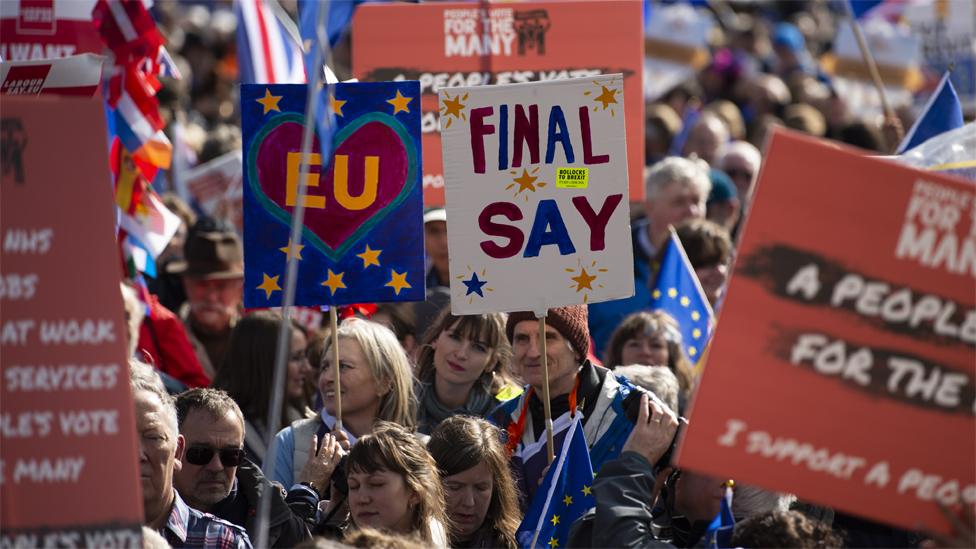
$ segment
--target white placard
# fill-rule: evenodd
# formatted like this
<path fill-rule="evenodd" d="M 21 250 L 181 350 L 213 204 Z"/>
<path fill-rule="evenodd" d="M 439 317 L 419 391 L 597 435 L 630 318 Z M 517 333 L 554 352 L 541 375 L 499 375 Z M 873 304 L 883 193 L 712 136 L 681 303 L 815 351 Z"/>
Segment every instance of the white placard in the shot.
<path fill-rule="evenodd" d="M 473 314 L 496 311 L 544 311 L 548 308 L 629 297 L 634 293 L 622 74 L 536 83 L 443 89 L 439 92 L 444 168 L 453 314 Z"/>

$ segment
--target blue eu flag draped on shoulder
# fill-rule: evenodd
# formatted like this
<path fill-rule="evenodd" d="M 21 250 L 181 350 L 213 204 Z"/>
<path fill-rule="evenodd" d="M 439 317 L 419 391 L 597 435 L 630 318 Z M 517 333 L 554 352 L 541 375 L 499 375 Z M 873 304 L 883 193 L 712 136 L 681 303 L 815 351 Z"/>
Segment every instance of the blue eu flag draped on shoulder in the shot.
<path fill-rule="evenodd" d="M 711 335 L 714 325 L 712 309 L 702 290 L 696 275 L 675 232 L 672 229 L 652 293 L 651 309 L 666 312 L 678 322 L 682 340 L 682 347 L 691 362 L 697 365 Z"/>
<path fill-rule="evenodd" d="M 596 505 L 592 492 L 593 477 L 588 448 L 583 431 L 581 414 L 576 414 L 569 428 L 560 452 L 556 457 L 529 508 L 522 523 L 516 533 L 516 539 L 522 548 L 554 549 L 566 546 L 571 525 L 589 509 Z"/>

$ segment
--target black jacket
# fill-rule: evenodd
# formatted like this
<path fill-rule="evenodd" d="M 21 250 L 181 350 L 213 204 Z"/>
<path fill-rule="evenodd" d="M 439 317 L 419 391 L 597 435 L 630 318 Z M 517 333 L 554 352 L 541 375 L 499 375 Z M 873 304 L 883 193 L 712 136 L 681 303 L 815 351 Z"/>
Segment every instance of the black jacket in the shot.
<path fill-rule="evenodd" d="M 306 509 L 307 506 L 290 506 L 286 503 L 284 491 L 266 479 L 259 467 L 246 458 L 237 469 L 235 485 L 230 494 L 223 500 L 214 505 L 210 513 L 220 518 L 245 528 L 251 540 L 257 540 L 256 517 L 260 496 L 263 490 L 271 489 L 273 493 L 271 500 L 269 533 L 268 540 L 272 547 L 292 547 L 304 540 L 312 538 L 305 521 L 314 520 L 314 509 Z M 309 512 L 313 513 L 311 517 L 304 516 Z"/>

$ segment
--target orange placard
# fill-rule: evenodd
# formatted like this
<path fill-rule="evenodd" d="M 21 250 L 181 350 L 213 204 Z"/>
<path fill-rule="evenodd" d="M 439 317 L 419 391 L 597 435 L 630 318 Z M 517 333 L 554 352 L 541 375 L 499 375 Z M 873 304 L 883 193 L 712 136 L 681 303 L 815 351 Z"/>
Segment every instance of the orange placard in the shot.
<path fill-rule="evenodd" d="M 362 81 L 420 80 L 423 112 L 422 131 L 424 200 L 426 205 L 444 205 L 444 183 L 439 130 L 438 90 L 447 87 L 528 82 L 623 73 L 630 201 L 641 200 L 644 194 L 643 175 L 644 144 L 642 79 L 643 71 L 643 15 L 641 2 L 608 0 L 596 2 L 501 2 L 414 4 L 367 4 L 358 8 L 353 19 L 352 42 L 353 75 Z"/>
<path fill-rule="evenodd" d="M 119 282 L 121 270 L 114 232 L 114 217 L 103 104 L 100 100 L 44 97 L 2 99 L 2 179 L 0 183 L 0 390 L 0 544 L 6 546 L 141 546 L 142 513 L 132 400 L 128 380 L 125 327 Z"/>
<path fill-rule="evenodd" d="M 935 502 L 973 504 L 976 499 L 976 424 L 974 417 L 974 378 L 976 374 L 976 187 L 971 182 L 913 169 L 782 130 L 772 138 L 725 302 L 721 310 L 707 365 L 691 409 L 690 424 L 677 457 L 681 466 L 799 496 L 810 501 L 913 530 L 922 528 L 951 531 Z"/>

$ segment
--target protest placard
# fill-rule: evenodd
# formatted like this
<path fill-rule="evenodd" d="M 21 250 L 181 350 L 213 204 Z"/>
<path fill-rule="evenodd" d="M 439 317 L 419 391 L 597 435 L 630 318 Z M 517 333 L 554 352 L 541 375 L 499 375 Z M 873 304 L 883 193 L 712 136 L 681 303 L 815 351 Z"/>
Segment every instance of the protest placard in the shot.
<path fill-rule="evenodd" d="M 97 0 L 19 0 L 0 2 L 0 57 L 5 61 L 26 61 L 59 58 L 85 53 L 102 53 L 103 44 L 92 21 L 92 12 Z"/>
<path fill-rule="evenodd" d="M 452 306 L 453 314 L 532 310 L 543 313 L 547 308 L 628 297 L 634 293 L 628 199 L 628 170 L 622 74 L 550 82 L 442 89 L 440 93 L 445 167 Z"/>
<path fill-rule="evenodd" d="M 912 30 L 912 34 L 920 40 L 925 64 L 935 77 L 951 69 L 951 79 L 958 94 L 965 113 L 971 116 L 976 110 L 976 2 L 949 2 L 937 0 L 922 0 L 905 4 L 904 21 Z"/>
<path fill-rule="evenodd" d="M 93 54 L 83 54 L 64 58 L 16 62 L 5 61 L 0 64 L 0 95 L 32 95 L 47 94 L 81 96 L 93 96 L 97 90 L 101 78 L 103 57 Z"/>
<path fill-rule="evenodd" d="M 121 274 L 113 223 L 114 217 L 102 101 L 42 97 L 3 99 L 3 168 L 0 207 L 2 243 L 0 281 L 0 373 L 0 486 L 0 544 L 6 546 L 140 546 L 142 514 L 132 398 L 129 391 L 125 324 L 119 283 Z M 84 128 L 90 135 L 83 139 L 64 128 Z"/>
<path fill-rule="evenodd" d="M 449 87 L 531 82 L 619 73 L 624 74 L 623 95 L 627 118 L 630 197 L 636 201 L 643 196 L 642 168 L 644 147 L 642 78 L 643 62 L 643 20 L 641 2 L 601 1 L 597 2 L 525 2 L 506 4 L 441 3 L 422 5 L 401 4 L 363 5 L 356 10 L 352 33 L 352 63 L 354 76 L 363 81 L 413 79 L 420 80 L 423 112 L 424 188 L 425 204 L 444 205 L 444 177 L 438 119 L 445 115 L 439 108 L 437 91 Z"/>
<path fill-rule="evenodd" d="M 680 466 L 796 495 L 806 500 L 913 530 L 922 528 L 951 530 L 935 503 L 976 503 L 976 421 L 974 417 L 974 376 L 976 368 L 976 242 L 975 189 L 970 182 L 907 167 L 780 130 L 772 138 L 701 383 L 691 407 L 690 424 L 677 458 Z"/>
<path fill-rule="evenodd" d="M 419 87 L 416 81 L 380 83 L 337 83 L 329 102 L 335 113 L 334 161 L 324 167 L 317 138 L 310 154 L 301 242 L 289 242 L 292 213 L 298 200 L 303 125 L 307 86 L 296 84 L 268 85 L 242 85 L 241 97 L 244 162 L 244 199 L 245 307 L 280 307 L 287 257 L 294 255 L 299 262 L 295 304 L 306 306 L 398 301 L 419 301 L 425 298 L 425 280 L 422 219 Z"/>
<path fill-rule="evenodd" d="M 228 221 L 241 233 L 243 232 L 242 193 L 242 151 L 232 151 L 191 169 L 183 177 L 190 199 L 207 214 Z"/>

